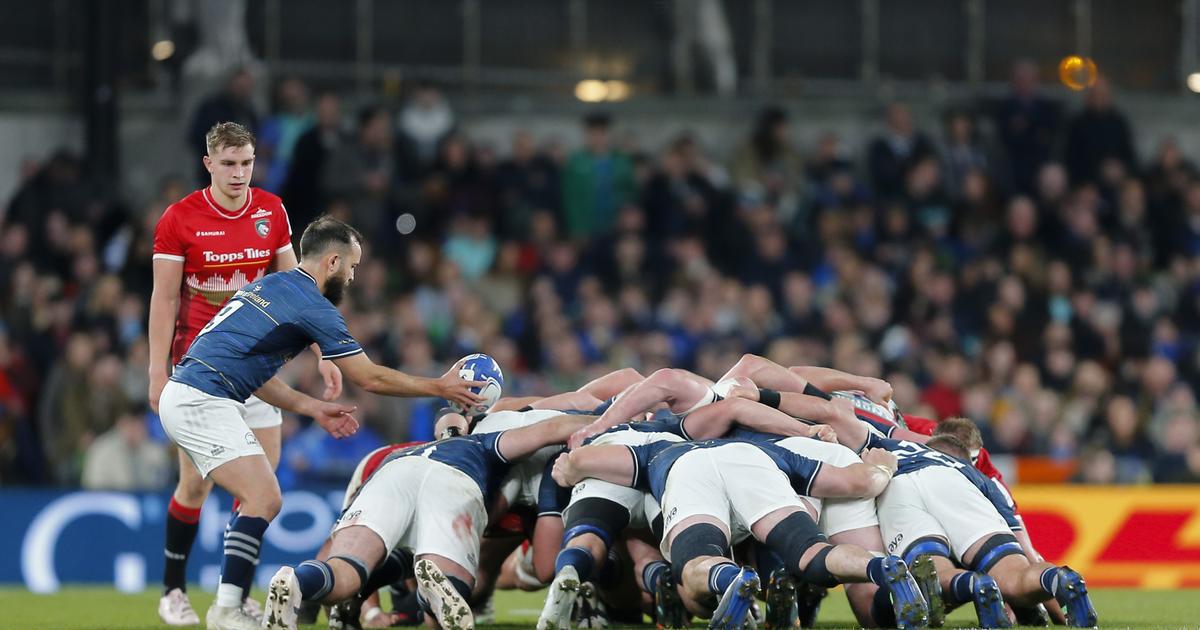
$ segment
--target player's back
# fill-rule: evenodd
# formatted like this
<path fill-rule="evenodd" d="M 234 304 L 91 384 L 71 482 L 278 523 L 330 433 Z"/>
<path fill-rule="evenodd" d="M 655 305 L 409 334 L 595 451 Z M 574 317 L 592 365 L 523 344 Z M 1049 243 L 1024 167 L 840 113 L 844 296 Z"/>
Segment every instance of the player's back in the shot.
<path fill-rule="evenodd" d="M 500 432 L 448 438 L 415 446 L 397 451 L 388 456 L 380 465 L 378 469 L 383 469 L 389 462 L 408 457 L 421 457 L 444 464 L 465 474 L 477 484 L 485 501 L 490 501 L 501 481 L 511 465 L 501 454 L 498 448 L 499 437 L 504 433 Z"/>
<path fill-rule="evenodd" d="M 350 336 L 338 311 L 320 292 L 313 277 L 301 268 L 271 274 L 239 291 L 199 333 L 171 378 L 213 395 L 244 401 L 276 373 L 283 364 L 315 341 L 319 343 L 324 358 L 333 360 L 363 351 L 357 342 Z"/>

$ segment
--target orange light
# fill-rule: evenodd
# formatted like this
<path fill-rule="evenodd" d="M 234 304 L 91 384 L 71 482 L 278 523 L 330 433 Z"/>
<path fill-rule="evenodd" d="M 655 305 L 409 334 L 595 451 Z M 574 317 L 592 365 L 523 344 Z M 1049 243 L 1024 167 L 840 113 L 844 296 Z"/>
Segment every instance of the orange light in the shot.
<path fill-rule="evenodd" d="M 1062 83 L 1072 90 L 1079 91 L 1090 87 L 1095 83 L 1098 73 L 1097 66 L 1091 58 L 1075 55 L 1071 55 L 1063 58 L 1059 65 L 1059 76 Z"/>

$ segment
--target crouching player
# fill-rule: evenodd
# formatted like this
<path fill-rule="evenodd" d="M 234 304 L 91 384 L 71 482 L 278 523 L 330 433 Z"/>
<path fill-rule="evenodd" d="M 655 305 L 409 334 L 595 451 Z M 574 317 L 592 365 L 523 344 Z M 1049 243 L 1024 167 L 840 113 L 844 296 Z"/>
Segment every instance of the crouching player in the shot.
<path fill-rule="evenodd" d="M 488 520 L 487 508 L 499 483 L 513 461 L 528 456 L 546 445 L 564 442 L 571 433 L 593 419 L 585 416 L 563 416 L 531 426 L 497 433 L 450 438 L 392 453 L 365 484 L 336 525 L 328 561 L 306 560 L 296 568 L 282 567 L 270 581 L 263 626 L 272 630 L 296 629 L 296 609 L 303 600 L 333 604 L 402 579 L 409 570 L 415 572 L 418 594 L 426 610 L 443 629 L 460 630 L 475 628 L 468 603 L 479 553 L 480 538 Z M 391 553 L 398 548 L 414 555 L 416 562 L 409 566 L 406 554 Z"/>
<path fill-rule="evenodd" d="M 770 443 L 751 443 L 733 440 L 677 443 L 659 442 L 642 446 L 587 446 L 557 459 L 554 470 L 555 480 L 567 486 L 589 477 L 648 490 L 661 503 L 664 516 L 662 547 L 685 605 L 697 616 L 713 618 L 709 628 L 741 628 L 760 583 L 754 569 L 740 567 L 730 560 L 730 543 L 750 535 L 779 555 L 796 578 L 830 586 L 841 583 L 872 581 L 890 592 L 898 627 L 907 629 L 927 626 L 927 607 L 903 560 L 895 556 L 879 558 L 854 545 L 828 545 L 801 495 L 832 498 L 876 496 L 885 488 L 895 469 L 895 459 L 883 450 L 866 452 L 863 463 L 844 468 L 822 464 Z"/>

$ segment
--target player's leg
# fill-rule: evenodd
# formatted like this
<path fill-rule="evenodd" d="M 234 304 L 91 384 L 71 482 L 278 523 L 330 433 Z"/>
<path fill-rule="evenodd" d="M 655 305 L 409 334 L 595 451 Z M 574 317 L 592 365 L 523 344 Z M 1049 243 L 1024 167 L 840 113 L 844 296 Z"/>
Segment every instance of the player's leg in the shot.
<path fill-rule="evenodd" d="M 186 572 L 187 562 L 198 531 L 201 508 L 212 488 L 212 482 L 203 478 L 187 454 L 182 449 L 178 451 L 180 476 L 167 508 L 164 550 L 163 594 L 159 603 L 159 617 L 167 625 L 194 625 L 200 623 L 199 617 L 192 608 L 186 590 Z"/>
<path fill-rule="evenodd" d="M 1065 612 L 1068 625 L 1078 627 L 1094 627 L 1097 622 L 1096 612 L 1090 600 L 1085 582 L 1081 575 L 1068 567 L 1061 567 L 1045 562 L 1031 563 L 1020 551 L 1019 545 L 1010 534 L 999 534 L 976 544 L 968 553 L 964 563 L 994 578 L 1005 598 L 1015 606 L 1030 607 L 1051 599 L 1056 600 Z"/>
<path fill-rule="evenodd" d="M 625 529 L 630 519 L 629 508 L 622 502 L 607 497 L 612 495 L 630 493 L 636 494 L 636 500 L 641 501 L 641 493 L 627 488 L 614 488 L 604 496 L 597 494 L 599 486 L 613 486 L 600 480 L 588 479 L 575 486 L 571 503 L 564 512 L 563 523 L 562 548 L 556 556 L 553 577 L 543 610 L 537 623 L 538 630 L 569 627 L 571 607 L 582 585 L 593 579 L 593 573 L 603 567 L 614 539 Z"/>
<path fill-rule="evenodd" d="M 244 417 L 266 455 L 272 471 L 277 470 L 281 449 L 281 415 L 279 410 L 252 396 L 246 403 L 247 412 Z M 257 567 L 257 562 L 254 568 L 246 574 L 241 585 L 244 595 L 243 605 L 247 612 L 253 616 L 261 618 L 262 613 L 261 606 L 250 596 Z M 239 511 L 239 505 L 236 501 L 234 510 L 226 530 L 226 536 Z"/>
<path fill-rule="evenodd" d="M 749 612 L 750 606 L 760 587 L 758 575 L 752 568 L 739 566 L 731 560 L 730 541 L 727 525 L 716 517 L 699 515 L 683 519 L 668 534 L 672 572 L 679 594 L 688 610 L 701 618 L 711 618 L 710 628 L 741 628 Z"/>
<path fill-rule="evenodd" d="M 858 527 L 830 534 L 827 528 L 822 528 L 828 535 L 829 543 L 835 546 L 852 545 L 861 548 L 874 555 L 879 556 L 887 555 L 882 542 L 879 526 L 876 524 L 864 527 Z M 871 611 L 874 600 L 880 587 L 872 582 L 868 581 L 843 584 L 847 599 L 859 623 L 865 626 L 869 625 L 872 619 Z M 816 591 L 810 584 L 809 588 L 801 587 L 798 598 L 802 614 L 801 621 L 810 621 L 815 619 L 817 607 L 824 594 Z M 824 524 L 831 512 L 837 510 L 841 501 L 826 500 L 820 522 Z M 874 501 L 867 501 L 873 508 Z M 812 627 L 809 622 L 806 627 Z"/>

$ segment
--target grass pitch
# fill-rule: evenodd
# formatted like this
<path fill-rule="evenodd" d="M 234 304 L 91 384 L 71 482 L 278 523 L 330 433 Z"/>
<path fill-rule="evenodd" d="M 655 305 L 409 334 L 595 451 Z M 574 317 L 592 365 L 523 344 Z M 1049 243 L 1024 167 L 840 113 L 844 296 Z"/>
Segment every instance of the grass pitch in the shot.
<path fill-rule="evenodd" d="M 108 588 L 68 588 L 54 595 L 34 595 L 22 589 L 0 589 L 0 630 L 39 628 L 69 630 L 133 630 L 166 628 L 157 618 L 158 591 L 149 591 L 139 594 L 122 594 Z M 1200 591 L 1144 591 L 1095 588 L 1092 592 L 1102 628 L 1171 629 L 1200 628 Z M 544 593 L 498 592 L 495 602 L 498 623 L 480 628 L 531 629 L 541 607 Z M 820 616 L 819 628 L 854 628 L 853 617 L 840 592 L 833 592 L 825 601 Z M 955 611 L 948 619 L 946 628 L 969 628 L 975 620 L 972 607 L 967 606 Z M 192 603 L 202 618 L 212 600 L 213 594 L 192 589 Z M 308 627 L 325 629 L 323 617 L 322 624 Z M 645 625 L 630 628 L 653 628 Z"/>

